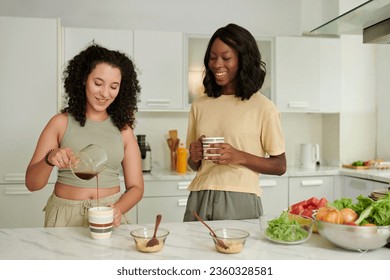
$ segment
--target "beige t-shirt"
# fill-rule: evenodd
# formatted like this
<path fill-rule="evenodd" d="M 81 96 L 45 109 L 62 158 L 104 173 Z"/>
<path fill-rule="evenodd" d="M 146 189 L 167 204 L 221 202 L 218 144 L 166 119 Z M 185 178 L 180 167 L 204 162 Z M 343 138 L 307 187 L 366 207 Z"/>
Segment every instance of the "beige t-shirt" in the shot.
<path fill-rule="evenodd" d="M 235 148 L 257 156 L 278 155 L 285 152 L 285 142 L 280 121 L 280 114 L 276 107 L 270 100 L 260 93 L 256 93 L 248 100 L 243 100 L 232 95 L 223 95 L 217 98 L 203 96 L 194 101 L 190 110 L 186 143 L 188 148 L 191 143 L 196 140 L 202 135 L 209 137 L 224 137 L 226 142 Z M 190 191 L 211 190 L 233 191 L 238 192 L 253 193 L 260 196 L 262 191 L 259 185 L 259 174 L 241 165 L 217 165 L 207 160 L 202 160 L 201 166 L 188 188 Z"/>

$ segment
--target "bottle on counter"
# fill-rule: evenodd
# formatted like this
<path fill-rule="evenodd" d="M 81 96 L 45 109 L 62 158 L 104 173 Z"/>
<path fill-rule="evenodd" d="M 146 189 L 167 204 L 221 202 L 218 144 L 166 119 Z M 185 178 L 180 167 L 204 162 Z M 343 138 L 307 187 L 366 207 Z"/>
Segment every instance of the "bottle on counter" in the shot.
<path fill-rule="evenodd" d="M 187 169 L 187 151 L 185 147 L 184 143 L 180 143 L 178 148 L 177 151 L 177 157 L 176 170 L 177 172 L 182 174 L 186 173 Z"/>

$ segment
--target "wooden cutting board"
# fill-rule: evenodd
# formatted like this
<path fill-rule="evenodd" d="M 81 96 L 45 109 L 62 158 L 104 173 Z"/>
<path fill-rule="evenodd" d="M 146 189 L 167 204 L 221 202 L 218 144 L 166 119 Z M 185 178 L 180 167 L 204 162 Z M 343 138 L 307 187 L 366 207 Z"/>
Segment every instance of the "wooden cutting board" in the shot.
<path fill-rule="evenodd" d="M 351 164 L 344 164 L 341 166 L 345 168 L 356 169 L 370 169 L 370 167 L 368 166 L 354 166 Z"/>

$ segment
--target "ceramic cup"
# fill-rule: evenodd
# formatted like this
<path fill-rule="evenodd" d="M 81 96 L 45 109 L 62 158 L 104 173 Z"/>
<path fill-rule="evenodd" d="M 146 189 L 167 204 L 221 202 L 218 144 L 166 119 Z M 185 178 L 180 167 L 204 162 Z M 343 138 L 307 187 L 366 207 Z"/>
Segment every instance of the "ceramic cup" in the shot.
<path fill-rule="evenodd" d="M 210 150 L 217 149 L 219 148 L 212 148 L 211 149 L 210 144 L 220 143 L 224 143 L 224 137 L 206 137 L 202 139 L 203 153 L 204 158 L 206 159 L 209 157 L 216 156 L 220 156 L 220 154 L 206 153 Z"/>
<path fill-rule="evenodd" d="M 114 211 L 113 208 L 105 206 L 95 207 L 89 208 L 88 213 L 88 218 L 91 235 L 93 239 L 107 239 L 111 237 L 112 230 L 113 226 L 113 215 Z"/>

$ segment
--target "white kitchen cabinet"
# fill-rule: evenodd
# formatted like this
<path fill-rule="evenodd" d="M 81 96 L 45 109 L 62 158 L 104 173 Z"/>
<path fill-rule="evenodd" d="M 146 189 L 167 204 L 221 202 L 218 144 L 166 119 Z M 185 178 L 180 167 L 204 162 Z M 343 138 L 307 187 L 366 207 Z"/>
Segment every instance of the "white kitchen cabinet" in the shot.
<path fill-rule="evenodd" d="M 296 37 L 276 37 L 275 42 L 275 86 L 276 104 L 279 110 L 283 112 L 339 112 L 340 108 L 340 49 L 338 39 L 322 38 Z"/>
<path fill-rule="evenodd" d="M 368 196 L 373 190 L 377 190 L 386 189 L 389 187 L 389 183 L 374 181 L 372 180 L 353 177 L 347 176 L 342 176 L 342 197 L 351 198 L 354 202 L 358 201 L 356 199 L 359 195 L 363 195 Z"/>
<path fill-rule="evenodd" d="M 263 208 L 263 214 L 277 215 L 281 213 L 283 209 L 288 209 L 288 177 L 271 177 L 265 176 L 260 178 L 260 185 L 263 190 L 263 192 L 261 196 L 261 200 Z"/>
<path fill-rule="evenodd" d="M 341 106 L 341 56 L 340 39 L 323 38 L 319 38 L 320 42 L 320 69 L 319 73 L 320 81 L 319 87 L 320 95 L 320 111 L 323 113 L 336 113 L 340 112 Z"/>
<path fill-rule="evenodd" d="M 139 111 L 168 111 L 183 110 L 183 80 L 182 78 L 183 60 L 182 56 L 183 52 L 183 34 L 179 32 L 145 31 L 134 31 L 134 58 L 136 66 L 139 71 L 139 78 L 141 89 L 141 93 L 139 107 Z"/>
<path fill-rule="evenodd" d="M 390 191 L 389 187 L 390 189 L 390 184 L 388 183 L 375 181 L 374 184 L 374 190 L 378 190 L 389 189 Z"/>
<path fill-rule="evenodd" d="M 8 187 L 25 188 L 25 171 L 35 149 L 40 133 L 49 120 L 57 111 L 57 93 L 58 53 L 57 49 L 59 24 L 56 19 L 17 18 L 12 17 L 0 17 L 0 93 L 1 97 L 0 110 L 0 153 L 1 157 L 0 164 L 0 184 L 4 184 Z M 0 212 L 8 211 L 0 203 Z M 50 180 L 56 176 L 54 171 Z"/>
<path fill-rule="evenodd" d="M 183 75 L 184 79 L 183 78 L 184 89 L 183 93 L 184 97 L 185 107 L 189 109 L 193 101 L 204 94 L 203 80 L 204 62 L 204 56 L 207 49 L 208 43 L 211 36 L 207 35 L 185 34 L 184 37 L 184 56 L 183 67 L 184 71 Z"/>
<path fill-rule="evenodd" d="M 334 176 L 312 176 L 308 177 L 289 177 L 289 205 L 294 204 L 303 200 L 306 200 L 311 197 L 321 198 L 324 197 L 329 201 L 333 201 L 335 198 L 335 180 Z"/>
<path fill-rule="evenodd" d="M 49 197 L 52 193 L 54 188 L 54 184 L 49 184 L 41 190 L 35 192 L 31 192 L 22 184 L 2 184 L 0 187 L 0 228 L 19 228 L 42 227 L 44 226 L 44 221 L 45 213 L 43 210 Z"/>
<path fill-rule="evenodd" d="M 138 215 L 137 224 L 146 223 L 154 223 L 157 214 L 162 214 L 162 222 L 179 222 L 183 221 L 184 214 L 189 193 L 187 188 L 191 181 L 169 180 L 164 180 L 146 181 L 145 179 L 145 185 L 144 196 L 137 206 L 137 217 Z"/>
<path fill-rule="evenodd" d="M 93 42 L 98 44 L 109 49 L 117 50 L 126 54 L 131 58 L 133 58 L 133 31 L 129 30 L 98 29 L 94 28 L 75 28 L 67 27 L 63 29 L 63 48 L 64 62 L 65 64 L 76 55 L 83 50 Z"/>

